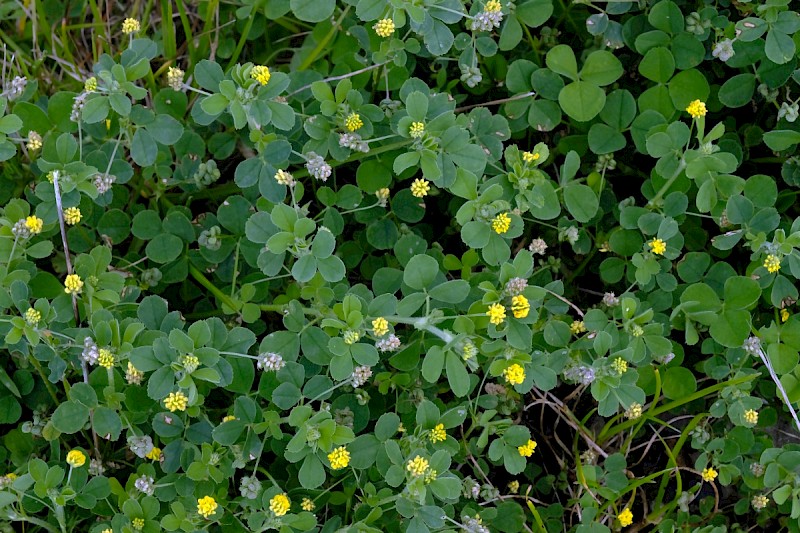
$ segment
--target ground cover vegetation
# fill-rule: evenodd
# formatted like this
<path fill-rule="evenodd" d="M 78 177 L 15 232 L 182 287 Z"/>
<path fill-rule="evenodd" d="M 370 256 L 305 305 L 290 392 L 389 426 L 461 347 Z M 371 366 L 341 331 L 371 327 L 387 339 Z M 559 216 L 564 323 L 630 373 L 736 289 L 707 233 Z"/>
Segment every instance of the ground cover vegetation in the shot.
<path fill-rule="evenodd" d="M 800 258 L 798 123 L 800 16 L 790 0 L 238 0 L 176 1 L 27 0 L 0 4 L 3 57 L 0 123 L 0 531 L 109 533 L 280 531 L 421 532 L 798 531 L 800 514 L 800 365 L 800 320 L 796 312 Z"/>

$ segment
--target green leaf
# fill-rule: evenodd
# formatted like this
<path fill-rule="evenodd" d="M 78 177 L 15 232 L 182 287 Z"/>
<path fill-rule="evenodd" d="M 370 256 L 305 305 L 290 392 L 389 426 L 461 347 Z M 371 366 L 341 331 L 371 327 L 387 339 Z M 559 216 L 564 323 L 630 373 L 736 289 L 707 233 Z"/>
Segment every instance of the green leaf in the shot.
<path fill-rule="evenodd" d="M 292 383 L 282 383 L 272 392 L 272 400 L 275 405 L 281 409 L 286 410 L 292 407 L 302 398 L 302 394 L 299 388 Z"/>
<path fill-rule="evenodd" d="M 183 241 L 178 237 L 169 233 L 163 233 L 158 235 L 149 242 L 145 248 L 145 252 L 148 258 L 155 262 L 164 264 L 173 261 L 183 253 L 184 245 Z"/>
<path fill-rule="evenodd" d="M 454 304 L 460 303 L 466 299 L 469 294 L 470 289 L 469 282 L 462 280 L 450 280 L 435 287 L 429 291 L 430 296 L 435 299 L 440 300 L 447 303 Z"/>
<path fill-rule="evenodd" d="M 670 51 L 664 47 L 656 47 L 648 50 L 638 67 L 639 72 L 648 79 L 660 83 L 667 83 L 673 75 L 675 68 L 675 61 Z"/>
<path fill-rule="evenodd" d="M 697 388 L 696 380 L 693 374 L 689 369 L 681 367 L 671 367 L 664 373 L 662 389 L 663 394 L 667 399 L 674 400 L 684 398 L 695 392 Z"/>
<path fill-rule="evenodd" d="M 89 408 L 82 404 L 75 401 L 70 400 L 60 404 L 54 412 L 51 421 L 53 425 L 60 433 L 73 434 L 81 430 L 88 420 L 89 416 Z"/>
<path fill-rule="evenodd" d="M 529 27 L 538 27 L 545 23 L 553 14 L 553 7 L 552 0 L 531 0 L 526 2 L 521 3 L 516 6 L 516 15 L 519 20 Z"/>
<path fill-rule="evenodd" d="M 682 11 L 675 3 L 670 0 L 662 0 L 654 5 L 648 16 L 648 21 L 654 27 L 665 32 L 672 34 L 678 34 L 684 30 L 684 19 Z"/>
<path fill-rule="evenodd" d="M 308 454 L 304 459 L 298 474 L 298 479 L 301 485 L 307 489 L 315 489 L 323 484 L 326 478 L 326 474 L 323 466 L 320 460 L 313 454 Z"/>
<path fill-rule="evenodd" d="M 603 50 L 599 50 L 591 53 L 587 58 L 580 73 L 581 80 L 599 86 L 605 86 L 610 84 L 620 78 L 624 71 L 621 62 L 610 52 Z"/>
<path fill-rule="evenodd" d="M 738 108 L 746 105 L 752 100 L 755 88 L 756 77 L 750 73 L 744 73 L 729 78 L 721 87 L 718 94 L 721 103 L 730 108 Z"/>
<path fill-rule="evenodd" d="M 155 162 L 158 150 L 157 146 L 153 137 L 145 128 L 138 128 L 134 134 L 131 144 L 130 151 L 131 157 L 136 164 L 143 167 L 151 166 Z"/>
<path fill-rule="evenodd" d="M 606 154 L 618 151 L 625 147 L 626 140 L 623 134 L 608 125 L 599 123 L 594 123 L 590 129 L 588 136 L 589 147 L 594 154 Z"/>
<path fill-rule="evenodd" d="M 330 18 L 333 13 L 336 4 L 335 0 L 290 0 L 290 6 L 293 13 L 302 21 L 315 23 L 323 21 Z"/>
<path fill-rule="evenodd" d="M 433 258 L 427 255 L 419 255 L 412 258 L 406 266 L 403 276 L 403 281 L 413 289 L 420 290 L 430 288 L 433 282 L 439 273 L 439 266 L 437 261 Z"/>
<path fill-rule="evenodd" d="M 448 351 L 446 357 L 446 370 L 448 381 L 453 392 L 458 397 L 462 397 L 466 396 L 469 390 L 469 386 L 470 382 L 469 375 L 461 358 L 452 351 Z"/>
<path fill-rule="evenodd" d="M 565 204 L 570 213 L 579 222 L 586 223 L 594 217 L 599 207 L 599 199 L 593 190 L 589 187 L 585 185 L 576 183 L 570 183 L 564 187 L 564 196 Z"/>
<path fill-rule="evenodd" d="M 606 96 L 604 91 L 596 85 L 585 81 L 576 81 L 567 85 L 560 91 L 558 100 L 561 107 L 565 113 L 575 120 L 582 122 L 589 121 L 600 113 L 605 104 Z"/>
<path fill-rule="evenodd" d="M 214 117 L 220 114 L 226 110 L 229 104 L 228 98 L 221 94 L 217 93 L 203 99 L 200 103 L 200 106 L 205 113 Z"/>
<path fill-rule="evenodd" d="M 549 51 L 546 56 L 546 64 L 549 69 L 557 73 L 569 78 L 574 81 L 578 79 L 577 62 L 573 51 L 571 47 L 567 45 L 562 44 L 556 46 Z"/>
<path fill-rule="evenodd" d="M 764 50 L 769 60 L 779 65 L 787 63 L 794 57 L 796 50 L 796 46 L 792 37 L 775 29 L 772 29 L 768 32 Z"/>

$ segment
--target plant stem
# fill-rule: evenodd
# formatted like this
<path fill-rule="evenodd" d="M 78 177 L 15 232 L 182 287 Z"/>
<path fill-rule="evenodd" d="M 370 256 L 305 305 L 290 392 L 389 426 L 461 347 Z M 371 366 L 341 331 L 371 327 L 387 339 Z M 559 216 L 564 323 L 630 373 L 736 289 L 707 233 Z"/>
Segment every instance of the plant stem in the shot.
<path fill-rule="evenodd" d="M 671 177 L 668 179 L 653 198 L 647 203 L 647 207 L 653 207 L 660 204 L 663 197 L 679 176 L 686 166 L 685 156 L 682 156 L 678 166 Z"/>
<path fill-rule="evenodd" d="M 240 302 L 235 301 L 225 294 L 218 288 L 201 272 L 191 263 L 189 265 L 189 272 L 195 280 L 208 290 L 226 306 L 233 311 L 232 315 L 237 312 L 240 307 Z"/>

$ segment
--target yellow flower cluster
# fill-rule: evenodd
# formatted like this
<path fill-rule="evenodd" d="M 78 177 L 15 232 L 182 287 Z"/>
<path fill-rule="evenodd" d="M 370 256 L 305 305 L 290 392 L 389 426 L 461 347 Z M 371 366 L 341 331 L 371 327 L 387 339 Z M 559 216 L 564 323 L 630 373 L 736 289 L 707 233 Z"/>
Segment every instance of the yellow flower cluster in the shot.
<path fill-rule="evenodd" d="M 132 524 L 133 529 L 139 531 L 143 529 L 145 524 L 145 520 L 140 517 L 138 517 L 133 519 Z"/>
<path fill-rule="evenodd" d="M 422 198 L 427 195 L 430 189 L 429 181 L 422 179 L 417 178 L 413 181 L 410 187 L 412 195 L 418 198 Z"/>
<path fill-rule="evenodd" d="M 182 89 L 183 84 L 183 80 L 185 73 L 182 69 L 175 67 L 169 67 L 166 77 L 167 83 L 173 90 L 178 91 Z"/>
<path fill-rule="evenodd" d="M 237 418 L 233 415 L 226 415 L 222 420 L 223 423 L 237 420 Z"/>
<path fill-rule="evenodd" d="M 81 221 L 82 217 L 82 213 L 78 207 L 70 207 L 64 210 L 64 219 L 67 225 L 73 225 L 77 224 Z"/>
<path fill-rule="evenodd" d="M 84 465 L 86 461 L 86 457 L 84 453 L 79 450 L 75 449 L 67 453 L 66 460 L 69 465 L 73 467 L 80 467 Z"/>
<path fill-rule="evenodd" d="M 787 309 L 782 309 L 781 308 L 780 313 L 781 322 L 787 322 L 791 315 Z"/>
<path fill-rule="evenodd" d="M 659 255 L 663 255 L 666 250 L 666 243 L 660 239 L 656 238 L 651 241 L 648 244 L 653 254 Z"/>
<path fill-rule="evenodd" d="M 99 366 L 106 368 L 110 368 L 114 366 L 115 360 L 113 353 L 107 349 L 103 348 L 98 351 L 98 355 L 97 362 Z"/>
<path fill-rule="evenodd" d="M 429 462 L 424 458 L 418 455 L 412 459 L 408 461 L 406 470 L 416 477 L 421 476 L 425 474 L 429 467 Z"/>
<path fill-rule="evenodd" d="M 309 498 L 308 497 L 304 497 L 301 503 L 301 508 L 305 511 L 310 512 L 314 511 L 315 507 L 315 505 L 313 501 Z"/>
<path fill-rule="evenodd" d="M 488 13 L 493 13 L 498 12 L 502 9 L 501 3 L 497 0 L 489 0 L 484 7 L 484 11 Z"/>
<path fill-rule="evenodd" d="M 351 113 L 345 120 L 345 126 L 348 131 L 353 132 L 359 129 L 363 126 L 363 122 L 359 114 L 355 113 Z"/>
<path fill-rule="evenodd" d="M 93 92 L 97 90 L 98 83 L 97 82 L 97 78 L 93 76 L 92 76 L 85 81 L 84 86 L 84 91 L 87 92 Z"/>
<path fill-rule="evenodd" d="M 71 274 L 66 277 L 65 282 L 65 293 L 70 294 L 79 294 L 82 290 L 84 284 L 80 277 L 76 274 Z"/>
<path fill-rule="evenodd" d="M 388 321 L 382 317 L 378 317 L 372 321 L 372 326 L 374 335 L 380 337 L 388 333 Z"/>
<path fill-rule="evenodd" d="M 41 232 L 43 228 L 43 220 L 34 215 L 28 216 L 25 220 L 25 225 L 31 234 L 37 234 Z"/>
<path fill-rule="evenodd" d="M 586 332 L 586 327 L 583 321 L 575 320 L 570 326 L 570 332 L 574 335 L 578 335 L 578 334 Z"/>
<path fill-rule="evenodd" d="M 520 484 L 518 480 L 513 480 L 507 484 L 510 493 L 514 494 L 518 493 Z"/>
<path fill-rule="evenodd" d="M 525 379 L 525 373 L 524 369 L 520 364 L 514 363 L 508 367 L 503 370 L 503 375 L 507 382 L 512 385 L 517 385 L 522 383 Z"/>
<path fill-rule="evenodd" d="M 713 482 L 716 478 L 718 476 L 718 472 L 712 467 L 707 467 L 702 471 L 701 476 L 704 482 Z"/>
<path fill-rule="evenodd" d="M 430 431 L 429 437 L 432 443 L 435 443 L 445 441 L 447 437 L 447 434 L 442 423 L 436 425 L 434 429 Z"/>
<path fill-rule="evenodd" d="M 746 422 L 754 425 L 758 423 L 758 416 L 759 418 L 758 412 L 752 409 L 749 409 L 744 412 L 743 417 Z"/>
<path fill-rule="evenodd" d="M 763 265 L 769 273 L 776 273 L 780 270 L 781 266 L 781 260 L 777 256 L 769 254 L 766 258 Z"/>
<path fill-rule="evenodd" d="M 214 498 L 210 496 L 205 496 L 198 499 L 197 504 L 198 513 L 204 518 L 209 518 L 215 512 L 218 507 L 218 505 Z"/>
<path fill-rule="evenodd" d="M 626 507 L 617 517 L 622 527 L 626 527 L 632 524 L 633 520 L 633 515 L 631 511 Z"/>
<path fill-rule="evenodd" d="M 37 310 L 32 307 L 25 312 L 24 316 L 25 320 L 29 325 L 33 326 L 37 325 L 41 318 L 41 313 Z"/>
<path fill-rule="evenodd" d="M 413 122 L 409 129 L 409 135 L 413 138 L 421 138 L 425 131 L 425 126 L 423 122 Z"/>
<path fill-rule="evenodd" d="M 621 375 L 626 372 L 628 367 L 627 362 L 622 357 L 617 357 L 612 363 L 612 367 L 617 373 Z"/>
<path fill-rule="evenodd" d="M 704 102 L 698 100 L 694 100 L 687 106 L 686 111 L 694 118 L 704 117 L 707 113 L 707 108 Z"/>
<path fill-rule="evenodd" d="M 294 184 L 294 179 L 292 175 L 284 170 L 280 169 L 276 173 L 274 177 L 278 183 L 283 185 L 290 186 Z"/>
<path fill-rule="evenodd" d="M 373 28 L 378 36 L 386 38 L 391 36 L 395 30 L 395 25 L 392 19 L 388 18 L 384 18 L 376 22 L 373 26 Z"/>
<path fill-rule="evenodd" d="M 344 468 L 348 466 L 350 461 L 350 454 L 344 446 L 340 446 L 327 455 L 332 469 L 336 470 Z"/>
<path fill-rule="evenodd" d="M 501 234 L 506 233 L 509 229 L 511 224 L 511 220 L 507 213 L 501 213 L 496 216 L 493 220 L 491 224 L 492 228 L 497 234 Z"/>
<path fill-rule="evenodd" d="M 164 400 L 164 404 L 167 409 L 171 412 L 180 411 L 185 411 L 188 404 L 188 398 L 183 392 L 179 391 L 175 393 L 170 393 Z"/>
<path fill-rule="evenodd" d="M 140 30 L 140 23 L 137 19 L 131 18 L 127 18 L 123 21 L 122 28 L 122 33 L 129 34 L 141 31 Z"/>
<path fill-rule="evenodd" d="M 524 318 L 528 316 L 530 310 L 530 306 L 529 302 L 525 296 L 521 295 L 517 295 L 512 297 L 511 309 L 515 318 Z"/>
<path fill-rule="evenodd" d="M 28 135 L 27 149 L 30 151 L 34 151 L 39 150 L 42 146 L 42 137 L 38 132 L 31 130 Z"/>
<path fill-rule="evenodd" d="M 289 510 L 291 506 L 291 503 L 288 497 L 285 493 L 274 495 L 274 497 L 270 500 L 269 508 L 277 517 L 284 516 Z"/>
<path fill-rule="evenodd" d="M 343 339 L 346 345 L 351 345 L 358 341 L 360 337 L 359 333 L 353 330 L 347 330 L 343 335 Z"/>
<path fill-rule="evenodd" d="M 536 161 L 540 158 L 540 154 L 538 153 L 534 153 L 526 151 L 523 151 L 522 154 L 523 161 L 526 163 L 531 163 Z"/>
<path fill-rule="evenodd" d="M 625 417 L 628 419 L 638 419 L 643 413 L 643 406 L 637 402 L 633 402 L 625 412 Z"/>
<path fill-rule="evenodd" d="M 531 457 L 533 454 L 538 444 L 534 441 L 529 439 L 527 443 L 523 445 L 518 447 L 518 453 L 523 457 Z"/>
<path fill-rule="evenodd" d="M 159 447 L 153 447 L 153 448 L 147 455 L 146 453 L 146 458 L 147 458 L 153 461 L 158 461 L 161 459 L 162 451 Z"/>
<path fill-rule="evenodd" d="M 264 86 L 270 81 L 271 75 L 269 68 L 266 66 L 261 65 L 257 65 L 252 68 L 250 74 L 251 78 L 257 81 L 260 85 Z"/>
<path fill-rule="evenodd" d="M 495 303 L 491 305 L 486 313 L 486 315 L 490 317 L 490 322 L 495 325 L 501 324 L 504 320 L 506 316 L 506 311 L 504 306 L 498 303 Z"/>

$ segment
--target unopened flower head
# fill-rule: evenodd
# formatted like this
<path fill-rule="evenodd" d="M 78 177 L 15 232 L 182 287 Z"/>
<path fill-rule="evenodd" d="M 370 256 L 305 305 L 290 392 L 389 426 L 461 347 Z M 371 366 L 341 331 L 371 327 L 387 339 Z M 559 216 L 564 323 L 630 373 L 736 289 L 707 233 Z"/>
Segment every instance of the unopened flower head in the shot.
<path fill-rule="evenodd" d="M 37 326 L 42 317 L 41 313 L 31 306 L 24 314 L 24 318 L 26 322 L 30 326 Z"/>
<path fill-rule="evenodd" d="M 423 122 L 413 122 L 409 129 L 409 133 L 410 137 L 414 138 L 418 138 L 422 137 L 425 131 L 425 126 Z"/>
<path fill-rule="evenodd" d="M 520 487 L 519 481 L 515 480 L 513 480 L 507 484 L 508 489 L 511 494 L 517 494 L 519 490 L 519 485 Z"/>
<path fill-rule="evenodd" d="M 746 339 L 743 345 L 743 349 L 748 353 L 755 356 L 760 354 L 761 350 L 761 346 L 759 338 L 751 335 L 748 339 Z"/>
<path fill-rule="evenodd" d="M 666 250 L 666 243 L 662 240 L 657 238 L 652 240 L 647 244 L 652 252 L 657 255 L 663 255 Z"/>
<path fill-rule="evenodd" d="M 147 475 L 143 475 L 136 479 L 134 484 L 135 488 L 141 492 L 149 496 L 152 496 L 155 490 L 154 482 L 154 478 Z"/>
<path fill-rule="evenodd" d="M 257 81 L 261 86 L 267 85 L 271 77 L 270 69 L 266 66 L 261 65 L 257 65 L 252 68 L 250 74 L 251 78 Z"/>
<path fill-rule="evenodd" d="M 93 181 L 93 183 L 97 190 L 99 194 L 103 194 L 107 192 L 111 189 L 112 184 L 116 181 L 116 176 L 112 175 L 98 173 Z"/>
<path fill-rule="evenodd" d="M 574 335 L 578 335 L 587 331 L 586 327 L 583 321 L 576 320 L 571 323 L 570 328 L 570 332 Z"/>
<path fill-rule="evenodd" d="M 32 215 L 25 218 L 25 224 L 30 233 L 33 235 L 39 234 L 43 228 L 43 220 L 35 215 Z"/>
<path fill-rule="evenodd" d="M 620 304 L 620 299 L 616 296 L 614 292 L 606 292 L 603 296 L 602 303 L 609 307 L 614 307 Z"/>
<path fill-rule="evenodd" d="M 526 458 L 532 456 L 537 446 L 536 442 L 530 439 L 529 439 L 526 444 L 517 447 L 519 455 Z"/>
<path fill-rule="evenodd" d="M 758 419 L 759 417 L 758 412 L 752 409 L 749 409 L 744 412 L 743 417 L 746 422 L 754 425 L 758 423 Z"/>
<path fill-rule="evenodd" d="M 133 529 L 137 531 L 141 531 L 144 528 L 145 522 L 144 518 L 138 517 L 133 519 L 131 525 Z"/>
<path fill-rule="evenodd" d="M 339 145 L 342 147 L 346 147 L 350 149 L 364 153 L 369 152 L 369 147 L 367 143 L 363 141 L 360 135 L 356 133 L 341 133 L 339 137 Z"/>
<path fill-rule="evenodd" d="M 625 417 L 628 419 L 637 419 L 642 416 L 643 411 L 643 407 L 640 403 L 633 402 L 625 412 Z"/>
<path fill-rule="evenodd" d="M 101 348 L 98 352 L 97 364 L 102 367 L 107 368 L 112 368 L 115 362 L 115 358 L 112 352 L 105 348 Z"/>
<path fill-rule="evenodd" d="M 355 388 L 361 387 L 363 385 L 369 380 L 373 373 L 370 367 L 364 365 L 355 367 L 351 377 L 352 386 Z"/>
<path fill-rule="evenodd" d="M 694 100 L 687 106 L 686 111 L 694 118 L 698 118 L 706 116 L 707 112 L 707 108 L 705 103 L 699 100 Z"/>
<path fill-rule="evenodd" d="M 478 350 L 474 343 L 468 340 L 464 345 L 461 351 L 463 360 L 467 361 L 473 358 L 478 354 Z"/>
<path fill-rule="evenodd" d="M 276 181 L 281 185 L 290 186 L 294 185 L 295 182 L 293 176 L 288 172 L 282 169 L 279 169 L 274 176 Z"/>
<path fill-rule="evenodd" d="M 242 477 L 239 489 L 243 498 L 250 499 L 256 499 L 261 491 L 262 485 L 255 476 L 246 476 Z"/>
<path fill-rule="evenodd" d="M 716 478 L 718 476 L 718 472 L 712 467 L 707 467 L 702 471 L 701 476 L 704 482 L 713 482 Z"/>
<path fill-rule="evenodd" d="M 515 318 L 524 318 L 528 316 L 530 309 L 530 304 L 526 297 L 522 295 L 517 295 L 512 297 L 511 309 Z"/>
<path fill-rule="evenodd" d="M 222 418 L 222 422 L 224 423 L 226 422 L 233 421 L 237 420 L 236 416 L 232 415 L 227 415 Z"/>
<path fill-rule="evenodd" d="M 352 113 L 346 117 L 345 121 L 345 125 L 346 129 L 350 132 L 354 132 L 361 128 L 364 124 L 359 114 L 357 113 Z"/>
<path fill-rule="evenodd" d="M 286 515 L 290 508 L 291 503 L 287 495 L 284 493 L 282 494 L 278 494 L 272 497 L 270 501 L 269 508 L 274 514 L 275 516 L 280 517 Z"/>
<path fill-rule="evenodd" d="M 398 350 L 401 346 L 401 342 L 399 338 L 394 334 L 390 334 L 389 336 L 380 340 L 376 344 L 376 348 L 381 352 L 389 352 Z"/>
<path fill-rule="evenodd" d="M 257 369 L 264 371 L 271 371 L 276 372 L 285 366 L 285 362 L 280 354 L 272 352 L 266 352 L 258 355 Z"/>
<path fill-rule="evenodd" d="M 627 527 L 633 523 L 633 515 L 631 511 L 626 507 L 622 512 L 617 515 L 617 519 L 622 527 Z"/>
<path fill-rule="evenodd" d="M 761 495 L 757 495 L 752 498 L 751 504 L 755 510 L 759 511 L 763 509 L 768 505 L 769 501 L 768 497 L 762 494 Z"/>
<path fill-rule="evenodd" d="M 579 383 L 583 385 L 589 385 L 595 380 L 596 374 L 593 368 L 585 365 L 568 366 L 564 371 L 564 378 L 567 380 Z"/>
<path fill-rule="evenodd" d="M 304 497 L 301 502 L 301 508 L 305 511 L 309 512 L 313 512 L 314 511 L 316 507 L 314 503 L 310 498 L 306 497 Z"/>
<path fill-rule="evenodd" d="M 502 234 L 506 233 L 509 229 L 511 224 L 511 219 L 508 215 L 508 213 L 499 213 L 492 221 L 491 226 L 494 231 L 498 234 Z"/>
<path fill-rule="evenodd" d="M 384 38 L 390 37 L 394 32 L 396 28 L 393 20 L 389 18 L 384 18 L 377 21 L 373 26 L 373 28 L 377 35 Z"/>
<path fill-rule="evenodd" d="M 529 246 L 529 250 L 536 255 L 544 255 L 548 247 L 548 246 L 544 240 L 540 238 L 537 238 L 532 240 Z"/>
<path fill-rule="evenodd" d="M 780 316 L 781 322 L 785 322 L 788 321 L 791 315 L 789 311 L 785 308 L 780 310 Z"/>
<path fill-rule="evenodd" d="M 519 295 L 527 288 L 528 284 L 527 279 L 516 277 L 509 280 L 506 284 L 504 288 L 506 293 L 510 295 Z"/>
<path fill-rule="evenodd" d="M 181 363 L 187 373 L 191 374 L 199 367 L 200 363 L 199 359 L 195 356 L 190 354 L 186 354 L 181 359 Z"/>
<path fill-rule="evenodd" d="M 523 383 L 525 379 L 525 373 L 524 369 L 520 364 L 514 363 L 508 367 L 503 370 L 503 375 L 505 379 L 509 384 L 513 385 L 517 385 Z"/>
<path fill-rule="evenodd" d="M 771 254 L 766 257 L 763 264 L 764 268 L 766 268 L 769 273 L 776 273 L 780 270 L 781 266 L 781 260 L 776 256 Z"/>
<path fill-rule="evenodd" d="M 486 313 L 487 316 L 489 316 L 490 322 L 495 325 L 500 325 L 505 320 L 506 316 L 506 312 L 505 307 L 501 304 L 497 303 L 493 303 L 489 308 Z"/>
<path fill-rule="evenodd" d="M 425 474 L 429 467 L 429 462 L 424 458 L 418 455 L 413 458 L 414 459 L 409 460 L 406 466 L 406 470 L 413 476 L 417 477 L 421 476 Z"/>
<path fill-rule="evenodd" d="M 418 178 L 413 181 L 410 187 L 411 192 L 414 197 L 421 198 L 425 197 L 428 193 L 430 189 L 430 182 L 424 179 Z"/>
<path fill-rule="evenodd" d="M 93 76 L 92 76 L 85 81 L 84 86 L 84 91 L 88 93 L 96 91 L 98 86 L 97 78 Z"/>
<path fill-rule="evenodd" d="M 342 469 L 348 466 L 350 461 L 350 454 L 344 446 L 340 446 L 328 454 L 327 458 L 331 465 L 331 468 L 335 470 Z"/>
<path fill-rule="evenodd" d="M 307 159 L 306 168 L 311 176 L 321 181 L 325 182 L 332 175 L 332 167 L 325 161 L 323 157 L 312 151 L 307 154 Z"/>
<path fill-rule="evenodd" d="M 381 206 L 384 207 L 386 206 L 391 192 L 389 188 L 379 188 L 375 193 L 377 199 Z"/>
<path fill-rule="evenodd" d="M 64 220 L 67 225 L 76 225 L 81 221 L 82 217 L 82 213 L 78 207 L 69 207 L 64 210 Z"/>
<path fill-rule="evenodd" d="M 198 514 L 207 519 L 214 514 L 218 507 L 218 504 L 212 496 L 205 496 L 198 499 L 197 502 L 197 506 Z"/>
<path fill-rule="evenodd" d="M 139 385 L 144 377 L 144 373 L 135 368 L 135 366 L 129 361 L 128 361 L 125 375 L 126 381 L 130 384 Z"/>
<path fill-rule="evenodd" d="M 185 411 L 188 405 L 188 398 L 183 392 L 180 391 L 169 394 L 164 400 L 164 404 L 167 409 L 171 412 L 180 411 Z"/>
<path fill-rule="evenodd" d="M 627 361 L 620 357 L 616 357 L 612 363 L 612 367 L 616 373 L 620 375 L 624 374 L 627 370 L 628 366 Z"/>
<path fill-rule="evenodd" d="M 378 337 L 381 337 L 387 333 L 389 329 L 388 326 L 388 321 L 382 317 L 378 317 L 372 321 L 373 334 Z"/>
<path fill-rule="evenodd" d="M 19 96 L 23 93 L 27 85 L 28 80 L 25 77 L 17 76 L 12 79 L 12 80 L 8 89 L 8 95 L 9 99 L 14 99 Z"/>
<path fill-rule="evenodd" d="M 151 437 L 147 435 L 140 436 L 130 435 L 127 440 L 128 446 L 133 453 L 140 458 L 144 458 L 155 448 Z"/>
<path fill-rule="evenodd" d="M 80 450 L 74 449 L 67 453 L 66 462 L 72 467 L 76 468 L 81 467 L 85 464 L 86 460 L 86 455 Z"/>
<path fill-rule="evenodd" d="M 345 344 L 350 345 L 354 344 L 360 339 L 360 335 L 357 331 L 348 329 L 344 332 L 343 337 Z"/>
<path fill-rule="evenodd" d="M 81 293 L 84 283 L 81 279 L 77 274 L 71 274 L 66 277 L 65 282 L 65 286 L 64 293 L 76 295 Z"/>
<path fill-rule="evenodd" d="M 183 81 L 185 73 L 182 69 L 175 67 L 169 67 L 166 76 L 167 85 L 176 91 L 180 91 L 183 87 Z"/>
<path fill-rule="evenodd" d="M 42 138 L 40 134 L 35 131 L 31 130 L 28 134 L 28 139 L 26 147 L 30 151 L 35 151 L 39 150 L 42 146 Z"/>
<path fill-rule="evenodd" d="M 131 18 L 127 18 L 123 21 L 122 28 L 122 32 L 125 34 L 130 34 L 135 33 L 140 31 L 140 23 L 137 19 Z"/>

